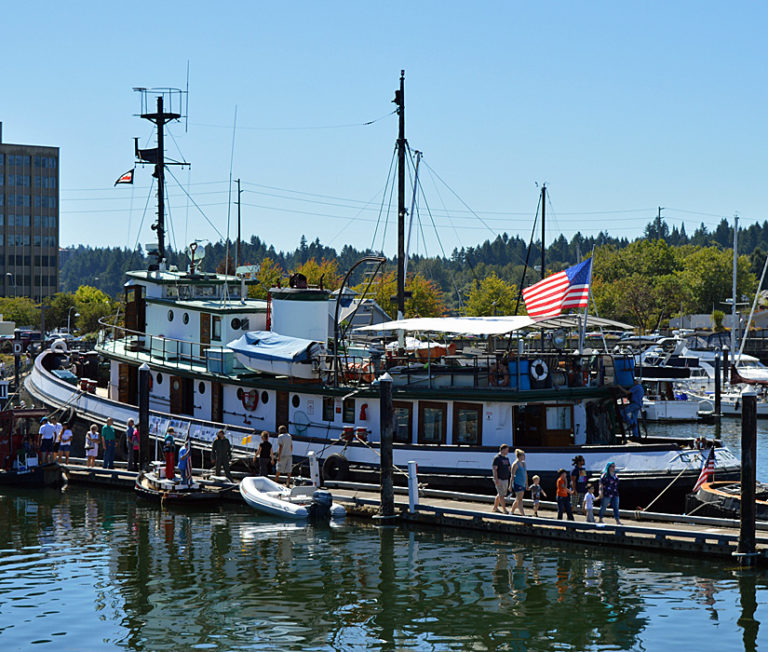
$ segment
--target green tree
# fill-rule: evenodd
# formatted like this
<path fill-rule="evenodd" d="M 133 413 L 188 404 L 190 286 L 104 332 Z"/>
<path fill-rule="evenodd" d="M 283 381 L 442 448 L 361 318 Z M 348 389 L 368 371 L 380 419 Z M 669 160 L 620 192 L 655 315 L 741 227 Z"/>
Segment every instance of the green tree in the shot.
<path fill-rule="evenodd" d="M 517 297 L 517 290 L 515 286 L 498 277 L 494 271 L 480 282 L 475 280 L 470 291 L 466 306 L 467 315 L 477 316 L 500 315 L 513 315 Z"/>
<path fill-rule="evenodd" d="M 91 286 L 80 286 L 74 296 L 76 309 L 80 314 L 78 321 L 79 328 L 82 333 L 92 333 L 97 331 L 101 328 L 99 320 L 116 314 L 117 308 L 119 304 L 103 292 Z"/>
<path fill-rule="evenodd" d="M 5 321 L 11 321 L 15 322 L 17 327 L 28 326 L 39 328 L 40 324 L 40 311 L 39 306 L 32 301 L 32 299 L 25 297 L 0 297 L 0 313 Z"/>
<path fill-rule="evenodd" d="M 257 273 L 258 284 L 249 286 L 247 295 L 251 298 L 266 300 L 269 291 L 272 287 L 276 287 L 284 281 L 285 277 L 284 271 L 275 261 L 268 257 L 262 260 L 258 274 Z"/>
<path fill-rule="evenodd" d="M 77 321 L 76 313 L 78 313 L 75 295 L 71 293 L 60 292 L 45 300 L 45 305 L 46 309 L 45 313 L 46 329 L 62 328 L 66 328 L 69 316 L 70 326 L 74 331 Z"/>

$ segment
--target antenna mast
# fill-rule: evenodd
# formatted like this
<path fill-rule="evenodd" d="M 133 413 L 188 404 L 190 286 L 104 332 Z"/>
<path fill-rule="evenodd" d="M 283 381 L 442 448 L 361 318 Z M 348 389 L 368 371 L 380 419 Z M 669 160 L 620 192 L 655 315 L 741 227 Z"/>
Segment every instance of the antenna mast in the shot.
<path fill-rule="evenodd" d="M 405 164 L 405 156 L 407 143 L 405 137 L 404 70 L 401 70 L 400 87 L 395 93 L 395 97 L 393 101 L 397 106 L 397 111 L 399 118 L 399 136 L 397 141 L 398 157 L 398 243 L 397 276 L 397 303 L 398 319 L 402 319 L 404 315 L 405 293 Z"/>
<path fill-rule="evenodd" d="M 182 99 L 187 93 L 179 89 L 164 88 L 160 89 L 134 88 L 137 92 L 141 93 L 141 104 L 142 110 L 140 117 L 149 121 L 156 125 L 157 131 L 157 147 L 149 149 L 139 149 L 138 138 L 135 139 L 135 155 L 139 164 L 154 164 L 153 176 L 157 179 L 158 188 L 157 193 L 157 222 L 151 226 L 157 232 L 157 262 L 159 267 L 166 261 L 165 242 L 165 184 L 164 171 L 166 165 L 189 165 L 184 162 L 166 162 L 164 154 L 164 126 L 168 123 L 183 117 L 180 111 Z M 149 101 L 153 96 L 156 100 L 156 112 L 149 112 Z M 179 106 L 179 112 L 173 111 L 174 102 Z M 166 110 L 165 101 L 168 97 L 169 110 Z"/>

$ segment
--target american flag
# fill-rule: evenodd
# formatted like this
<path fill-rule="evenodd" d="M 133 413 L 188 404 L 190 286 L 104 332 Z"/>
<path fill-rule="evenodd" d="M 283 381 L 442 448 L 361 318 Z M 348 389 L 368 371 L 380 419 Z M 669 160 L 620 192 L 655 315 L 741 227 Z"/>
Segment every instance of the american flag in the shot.
<path fill-rule="evenodd" d="M 696 492 L 704 483 L 709 481 L 714 477 L 715 463 L 716 463 L 715 456 L 714 446 L 709 449 L 709 453 L 702 466 L 701 472 L 692 492 Z"/>
<path fill-rule="evenodd" d="M 585 261 L 546 278 L 535 284 L 523 290 L 523 297 L 528 314 L 531 318 L 546 318 L 559 316 L 566 309 L 583 307 L 588 306 L 589 289 L 592 267 L 592 257 Z"/>

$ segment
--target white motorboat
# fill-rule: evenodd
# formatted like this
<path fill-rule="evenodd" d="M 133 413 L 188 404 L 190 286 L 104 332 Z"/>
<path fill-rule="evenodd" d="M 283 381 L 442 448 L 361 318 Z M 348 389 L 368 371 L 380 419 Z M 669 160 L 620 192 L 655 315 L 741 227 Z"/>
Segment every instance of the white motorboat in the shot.
<path fill-rule="evenodd" d="M 257 510 L 272 516 L 301 520 L 322 516 L 324 510 L 329 512 L 329 517 L 333 519 L 345 518 L 346 514 L 345 508 L 337 503 L 333 503 L 330 493 L 324 490 L 320 490 L 310 485 L 297 486 L 289 488 L 263 476 L 251 476 L 243 479 L 240 484 L 240 493 L 247 504 Z"/>

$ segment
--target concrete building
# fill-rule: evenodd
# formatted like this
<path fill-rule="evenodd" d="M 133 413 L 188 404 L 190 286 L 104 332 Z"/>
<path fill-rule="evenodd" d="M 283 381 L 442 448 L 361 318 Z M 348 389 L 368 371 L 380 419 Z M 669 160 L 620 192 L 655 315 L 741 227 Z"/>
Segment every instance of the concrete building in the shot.
<path fill-rule="evenodd" d="M 38 301 L 57 292 L 59 286 L 58 261 L 59 239 L 59 147 L 51 147 L 4 143 L 2 137 L 2 123 L 0 123 L 0 297 L 26 296 Z"/>

